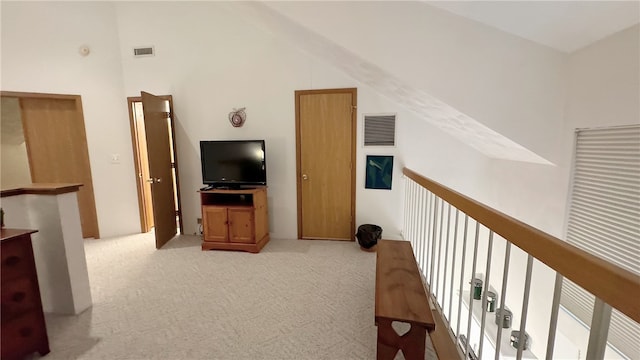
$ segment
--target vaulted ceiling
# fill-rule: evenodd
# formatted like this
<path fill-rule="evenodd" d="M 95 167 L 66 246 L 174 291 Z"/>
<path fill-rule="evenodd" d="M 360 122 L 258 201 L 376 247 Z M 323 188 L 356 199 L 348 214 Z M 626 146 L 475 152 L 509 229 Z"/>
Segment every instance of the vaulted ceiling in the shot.
<path fill-rule="evenodd" d="M 326 38 L 264 4 L 254 2 L 246 4 L 242 17 L 250 17 L 254 23 L 274 33 L 278 38 L 287 40 L 303 51 L 325 61 L 384 96 L 416 114 L 416 115 L 490 158 L 545 164 L 552 164 L 548 160 L 485 125 L 421 89 L 410 85 L 386 70 Z M 531 2 L 484 2 L 452 2 L 428 3 L 485 24 L 551 47 L 563 52 L 570 52 L 638 22 L 638 15 L 626 16 L 627 12 L 637 8 L 637 4 L 617 3 L 613 6 L 607 6 L 597 2 L 592 6 L 577 5 L 563 2 L 548 2 L 557 6 L 536 5 Z M 616 14 L 620 19 L 602 20 L 602 16 Z"/>
<path fill-rule="evenodd" d="M 427 1 L 428 4 L 513 34 L 563 52 L 570 53 L 640 22 L 640 1 Z"/>

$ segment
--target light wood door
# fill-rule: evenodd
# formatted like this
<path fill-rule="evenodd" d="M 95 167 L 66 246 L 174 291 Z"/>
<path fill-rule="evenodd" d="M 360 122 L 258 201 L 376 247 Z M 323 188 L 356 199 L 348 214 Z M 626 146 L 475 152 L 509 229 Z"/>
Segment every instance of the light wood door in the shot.
<path fill-rule="evenodd" d="M 141 98 L 132 98 L 128 98 L 130 121 L 134 158 L 134 165 L 137 176 L 137 183 L 138 197 L 141 227 L 141 232 L 145 233 L 150 231 L 154 225 L 153 220 L 153 206 L 151 188 L 151 184 L 146 180 L 150 179 L 148 159 L 143 110 Z"/>
<path fill-rule="evenodd" d="M 206 206 L 202 206 L 203 224 L 204 227 L 203 232 L 205 241 L 229 242 L 228 219 L 227 207 Z"/>
<path fill-rule="evenodd" d="M 354 168 L 355 158 L 356 89 L 334 89 L 328 90 L 296 91 L 296 98 L 298 167 L 298 190 L 299 238 L 306 239 L 354 240 L 355 184 Z"/>
<path fill-rule="evenodd" d="M 228 208 L 229 228 L 229 236 L 231 242 L 240 243 L 256 243 L 257 239 L 255 238 L 254 223 L 254 208 Z"/>
<path fill-rule="evenodd" d="M 80 97 L 74 96 L 35 97 L 31 95 L 27 97 L 19 97 L 32 182 L 37 183 L 83 183 L 77 194 L 83 238 L 99 238 L 99 230 L 85 128 Z"/>
<path fill-rule="evenodd" d="M 169 110 L 166 102 L 161 98 L 142 91 L 141 95 L 145 124 L 145 130 L 148 154 L 150 179 L 147 180 L 152 184 L 152 195 L 156 248 L 159 249 L 177 234 L 177 219 L 172 170 L 171 142 L 169 120 Z"/>

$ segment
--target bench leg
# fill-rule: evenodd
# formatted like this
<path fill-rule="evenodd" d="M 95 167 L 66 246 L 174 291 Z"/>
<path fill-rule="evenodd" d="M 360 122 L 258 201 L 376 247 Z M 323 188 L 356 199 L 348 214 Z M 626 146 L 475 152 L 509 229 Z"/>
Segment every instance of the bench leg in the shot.
<path fill-rule="evenodd" d="M 398 351 L 401 349 L 406 360 L 424 360 L 425 354 L 426 328 L 413 324 L 408 332 L 401 336 L 392 328 L 392 321 L 386 320 L 379 320 L 377 326 L 378 326 L 377 347 L 377 360 L 393 360 Z"/>
<path fill-rule="evenodd" d="M 403 335 L 402 339 L 404 340 L 402 346 L 402 350 L 406 360 L 425 360 L 425 354 L 426 330 L 423 326 L 412 325 L 410 331 L 404 335 Z"/>

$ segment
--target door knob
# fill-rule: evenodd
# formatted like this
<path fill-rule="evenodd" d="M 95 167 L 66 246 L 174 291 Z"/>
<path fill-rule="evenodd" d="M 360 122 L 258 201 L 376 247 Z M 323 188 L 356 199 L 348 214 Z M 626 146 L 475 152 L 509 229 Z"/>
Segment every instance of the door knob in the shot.
<path fill-rule="evenodd" d="M 303 180 L 307 180 L 308 178 L 309 177 L 305 174 L 303 174 L 302 177 Z"/>
<path fill-rule="evenodd" d="M 156 178 L 155 181 L 156 183 L 160 183 L 162 181 L 161 178 Z"/>
<path fill-rule="evenodd" d="M 161 178 L 151 178 L 146 180 L 149 183 L 159 183 L 161 182 Z"/>

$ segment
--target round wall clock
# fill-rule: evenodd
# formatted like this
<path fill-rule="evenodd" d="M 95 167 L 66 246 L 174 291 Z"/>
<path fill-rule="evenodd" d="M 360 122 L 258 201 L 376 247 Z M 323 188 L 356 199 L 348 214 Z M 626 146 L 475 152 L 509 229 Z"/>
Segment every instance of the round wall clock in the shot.
<path fill-rule="evenodd" d="M 244 123 L 246 119 L 245 107 L 240 109 L 235 109 L 231 112 L 229 114 L 229 120 L 233 127 L 241 127 Z"/>

